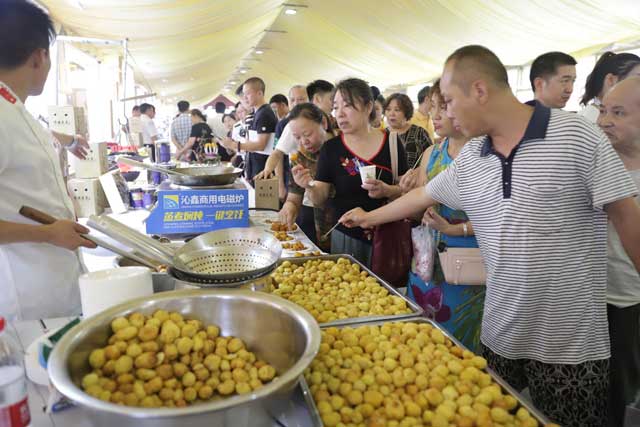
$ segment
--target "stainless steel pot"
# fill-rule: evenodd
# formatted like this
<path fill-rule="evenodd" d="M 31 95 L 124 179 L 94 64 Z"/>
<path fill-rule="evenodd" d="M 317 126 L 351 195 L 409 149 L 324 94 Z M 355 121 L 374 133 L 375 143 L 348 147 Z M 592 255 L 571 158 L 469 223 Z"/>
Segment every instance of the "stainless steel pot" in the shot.
<path fill-rule="evenodd" d="M 86 409 L 92 425 L 100 427 L 136 427 L 257 426 L 276 426 L 275 415 L 287 405 L 300 376 L 314 358 L 319 348 L 321 336 L 319 326 L 309 313 L 295 304 L 273 295 L 242 290 L 209 290 L 164 292 L 148 298 L 135 299 L 102 312 L 83 321 L 67 333 L 54 348 L 48 363 L 48 372 L 52 383 L 60 392 Z M 88 356 L 92 350 L 106 344 L 110 333 L 110 324 L 113 319 L 137 311 L 149 314 L 158 309 L 176 311 L 209 324 L 219 325 L 222 335 L 232 335 L 243 339 L 249 349 L 276 368 L 278 377 L 253 393 L 199 404 L 184 408 L 148 408 L 126 407 L 102 401 L 86 394 L 79 385 L 83 376 L 90 371 Z"/>

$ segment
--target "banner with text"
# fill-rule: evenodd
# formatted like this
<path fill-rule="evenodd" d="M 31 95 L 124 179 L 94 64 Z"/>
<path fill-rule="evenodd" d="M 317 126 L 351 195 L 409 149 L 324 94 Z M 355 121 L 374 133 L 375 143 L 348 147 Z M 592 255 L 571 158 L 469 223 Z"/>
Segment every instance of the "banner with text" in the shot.
<path fill-rule="evenodd" d="M 157 204 L 146 221 L 146 230 L 148 234 L 192 234 L 203 233 L 215 230 L 234 227 L 249 227 L 248 204 L 248 189 L 230 189 L 228 190 L 199 190 L 159 191 Z"/>

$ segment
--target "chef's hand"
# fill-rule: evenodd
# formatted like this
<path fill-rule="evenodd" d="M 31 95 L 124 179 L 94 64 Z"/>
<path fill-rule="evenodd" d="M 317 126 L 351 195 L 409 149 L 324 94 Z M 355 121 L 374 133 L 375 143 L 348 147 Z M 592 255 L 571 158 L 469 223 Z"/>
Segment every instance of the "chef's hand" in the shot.
<path fill-rule="evenodd" d="M 298 210 L 294 203 L 286 201 L 283 206 L 279 213 L 279 221 L 285 224 L 290 227 L 294 225 L 298 212 Z"/>
<path fill-rule="evenodd" d="M 374 179 L 367 179 L 363 185 L 362 183 L 362 188 L 368 191 L 368 195 L 370 198 L 377 199 L 388 197 L 389 189 L 388 185 L 382 181 Z"/>
<path fill-rule="evenodd" d="M 309 169 L 305 168 L 301 165 L 298 164 L 291 169 L 294 181 L 301 187 L 307 189 L 313 187 L 312 183 L 314 180 Z"/>
<path fill-rule="evenodd" d="M 67 147 L 65 148 L 75 156 L 80 159 L 85 159 L 87 154 L 90 149 L 89 144 L 87 140 L 84 136 L 77 134 L 79 135 L 75 135 L 75 142 Z"/>
<path fill-rule="evenodd" d="M 406 174 L 402 176 L 400 180 L 399 185 L 403 193 L 404 194 L 408 192 L 417 187 L 419 175 L 419 171 L 414 169 L 410 169 Z"/>
<path fill-rule="evenodd" d="M 449 229 L 453 226 L 447 220 L 437 213 L 433 207 L 429 207 L 424 213 L 422 222 L 432 228 L 444 234 L 451 234 Z"/>
<path fill-rule="evenodd" d="M 47 237 L 46 241 L 54 245 L 71 250 L 75 250 L 79 247 L 95 248 L 97 246 L 94 243 L 84 238 L 81 234 L 88 234 L 90 230 L 87 228 L 75 222 L 67 220 L 58 220 L 52 224 L 43 226 Z"/>
<path fill-rule="evenodd" d="M 342 216 L 339 220 L 339 222 L 348 228 L 352 228 L 359 227 L 367 229 L 372 227 L 372 225 L 369 221 L 369 213 L 365 211 L 361 208 L 356 208 L 349 211 Z"/>

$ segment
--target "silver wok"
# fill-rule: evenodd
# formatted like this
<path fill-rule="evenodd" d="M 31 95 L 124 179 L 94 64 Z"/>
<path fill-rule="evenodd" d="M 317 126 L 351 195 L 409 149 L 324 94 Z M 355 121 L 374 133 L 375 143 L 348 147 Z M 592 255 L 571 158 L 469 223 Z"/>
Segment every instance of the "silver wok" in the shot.
<path fill-rule="evenodd" d="M 242 169 L 236 168 L 228 164 L 222 164 L 214 166 L 191 167 L 183 168 L 169 169 L 153 164 L 143 163 L 127 157 L 120 157 L 117 161 L 134 167 L 138 167 L 167 174 L 172 184 L 183 186 L 197 187 L 208 186 L 219 186 L 233 184 L 243 171 Z"/>

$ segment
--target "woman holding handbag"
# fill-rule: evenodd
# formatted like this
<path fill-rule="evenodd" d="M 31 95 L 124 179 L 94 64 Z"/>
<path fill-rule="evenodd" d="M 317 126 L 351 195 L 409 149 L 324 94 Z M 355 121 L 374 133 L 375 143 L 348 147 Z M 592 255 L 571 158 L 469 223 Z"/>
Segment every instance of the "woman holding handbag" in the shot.
<path fill-rule="evenodd" d="M 437 253 L 431 256 L 433 268 L 430 279 L 425 282 L 418 274 L 411 271 L 407 288 L 407 295 L 423 307 L 427 316 L 437 321 L 473 352 L 479 350 L 481 325 L 485 290 L 485 285 L 480 286 L 448 283 L 445 279 L 442 263 Z M 442 142 L 427 149 L 424 153 L 421 164 L 414 178 L 408 174 L 399 183 L 406 193 L 417 186 L 423 186 L 451 164 L 468 140 L 455 127 L 446 114 L 446 106 L 440 92 L 438 80 L 431 89 L 430 96 L 433 106 L 432 115 L 436 133 L 443 138 Z M 432 245 L 424 245 L 435 250 L 449 248 L 478 248 L 471 224 L 464 212 L 455 210 L 443 205 L 439 205 L 434 208 L 430 208 L 425 212 L 422 220 L 425 227 L 430 230 L 430 235 L 434 240 Z M 420 242 L 414 242 L 414 246 L 419 246 Z"/>
<path fill-rule="evenodd" d="M 314 206 L 321 207 L 329 200 L 334 209 L 334 224 L 345 213 L 356 207 L 360 207 L 368 211 L 373 210 L 383 205 L 387 200 L 396 198 L 401 195 L 400 187 L 394 183 L 389 133 L 370 128 L 370 120 L 375 116 L 373 95 L 368 84 L 361 79 L 351 78 L 338 83 L 334 97 L 334 106 L 335 116 L 342 134 L 325 142 L 320 151 L 315 177 L 311 175 L 310 170 L 299 164 L 292 169 L 293 178 L 298 185 L 306 190 Z M 331 253 L 349 253 L 368 267 L 371 263 L 372 251 L 371 235 L 360 228 L 348 228 L 338 225 L 331 235 Z M 397 170 L 396 175 L 402 175 L 407 171 L 406 156 L 401 144 L 396 144 Z M 365 179 L 364 184 L 361 177 L 360 169 L 367 166 L 375 166 L 375 179 Z M 335 196 L 329 199 L 331 188 L 335 188 Z"/>

